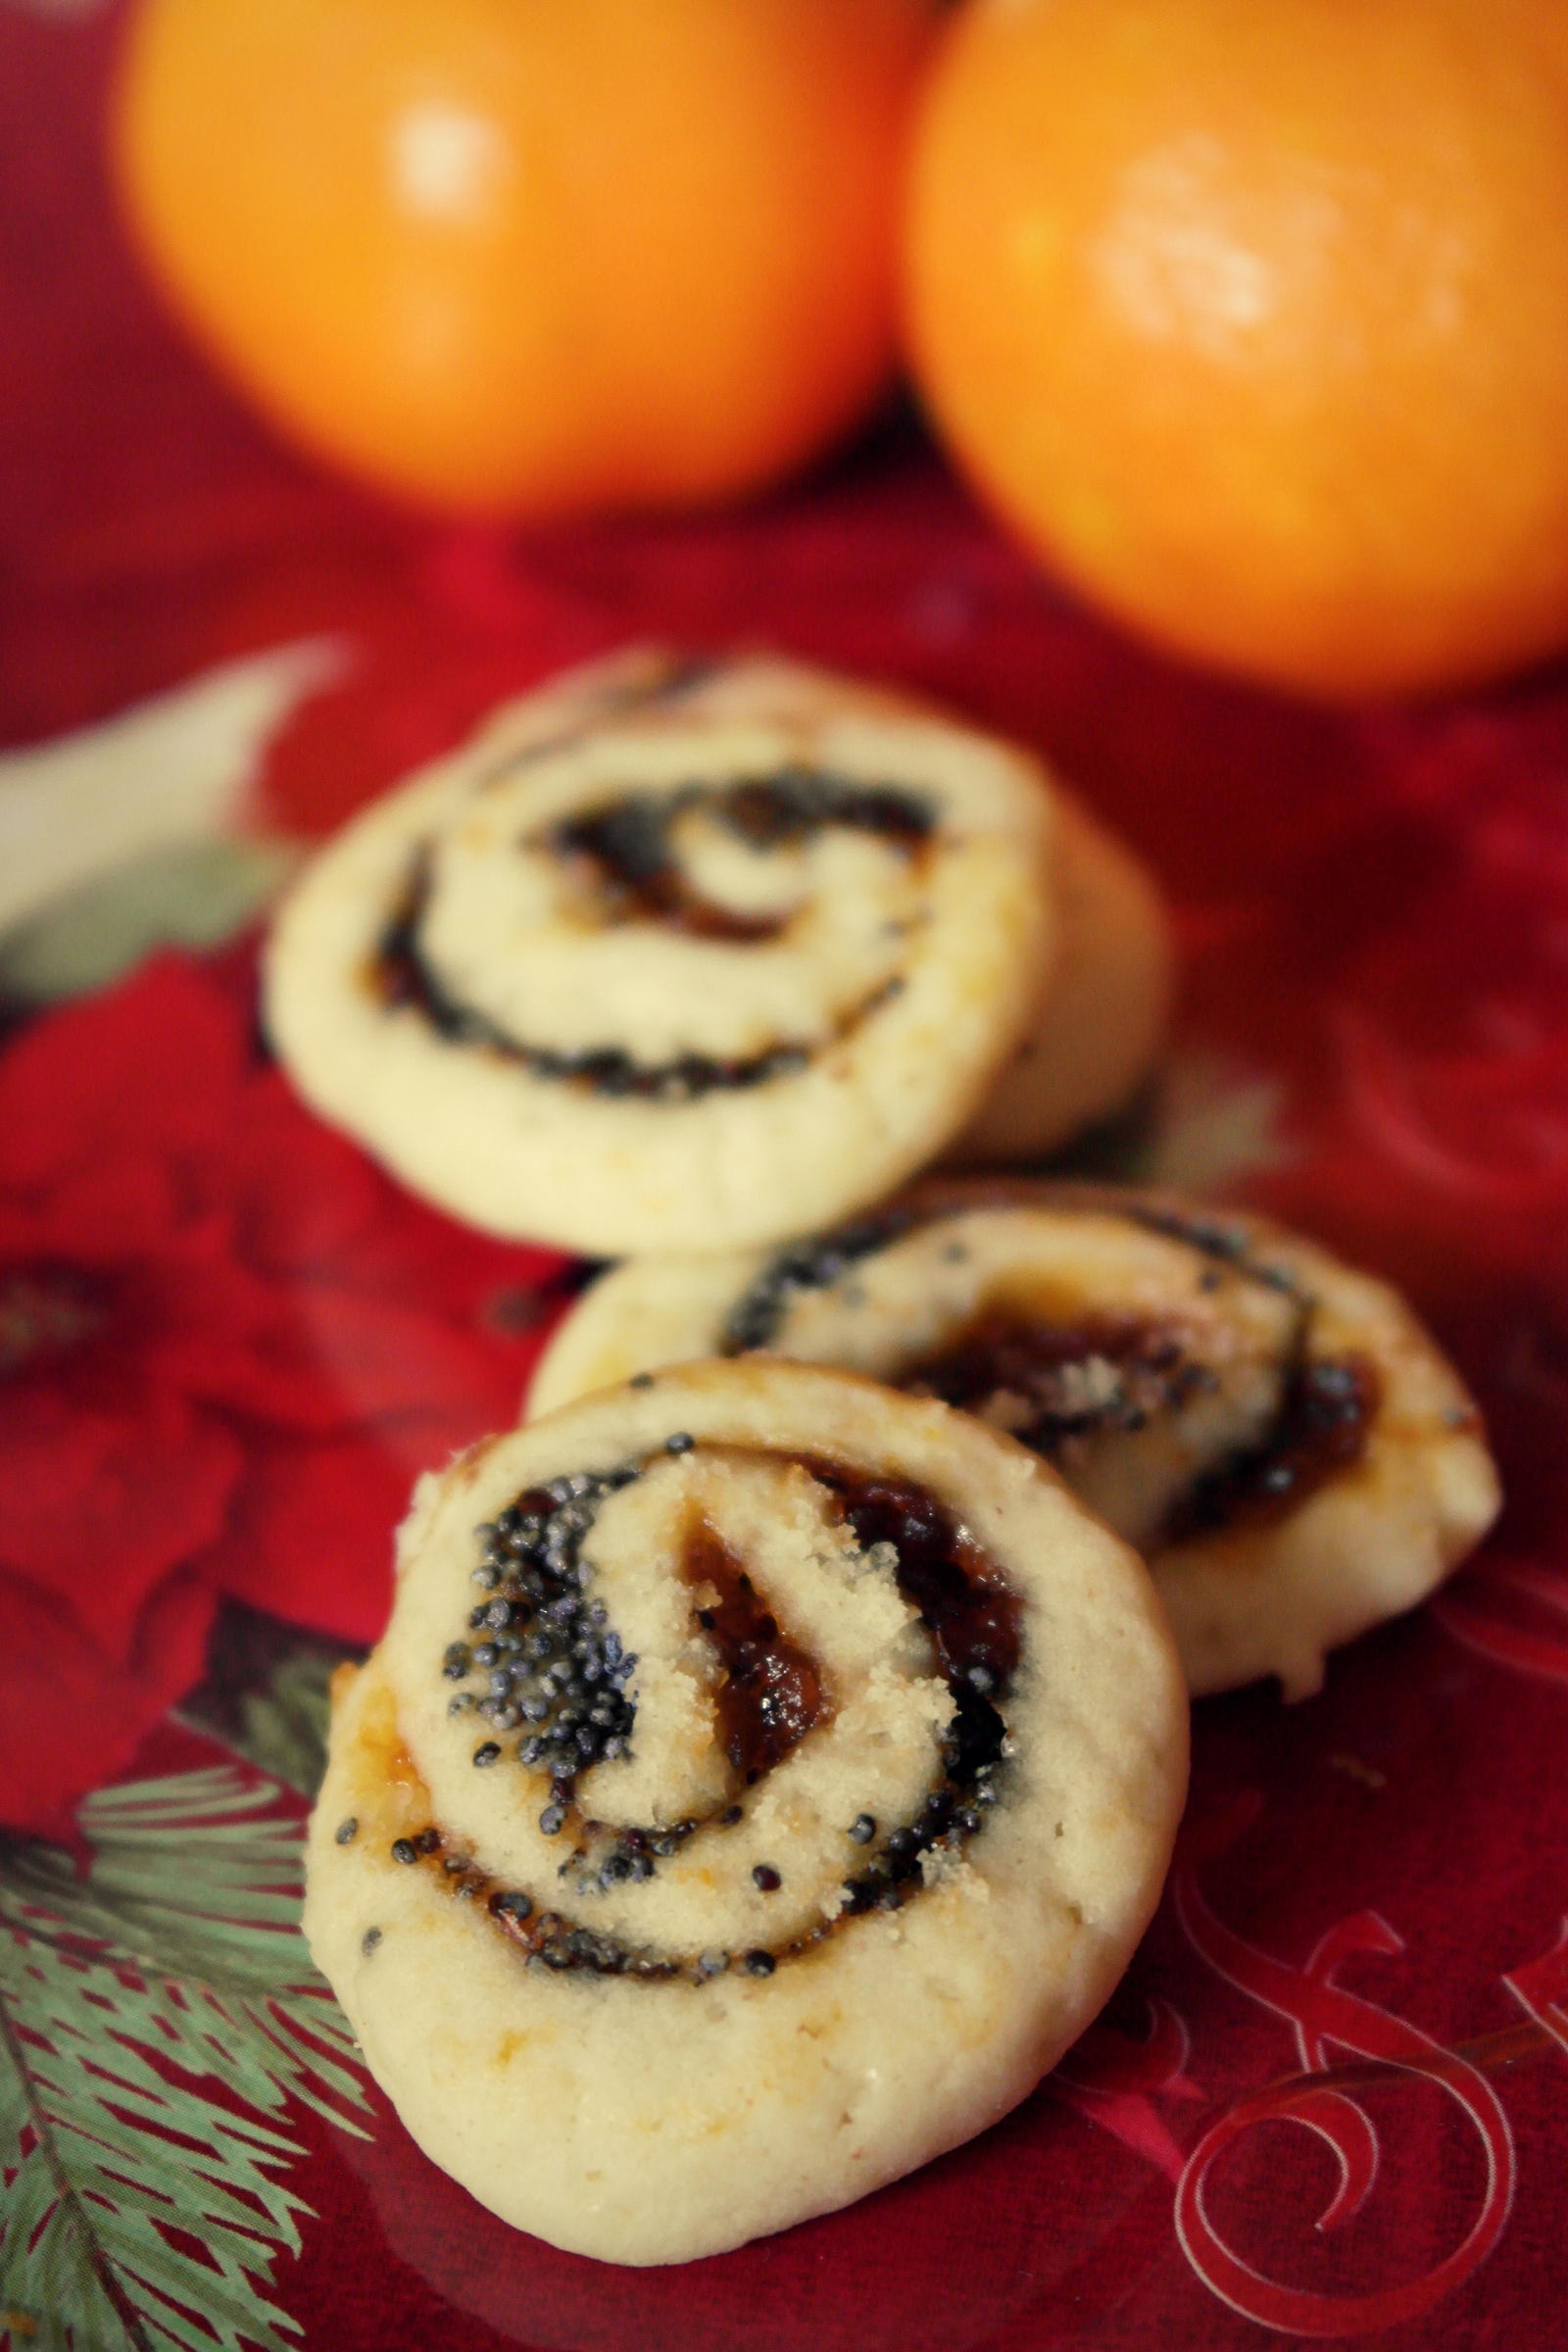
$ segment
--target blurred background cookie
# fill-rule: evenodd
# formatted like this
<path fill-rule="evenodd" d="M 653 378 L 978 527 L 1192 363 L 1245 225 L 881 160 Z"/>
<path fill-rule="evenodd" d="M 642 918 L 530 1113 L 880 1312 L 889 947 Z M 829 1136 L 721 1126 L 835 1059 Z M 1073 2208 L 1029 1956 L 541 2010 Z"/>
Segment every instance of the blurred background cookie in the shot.
<path fill-rule="evenodd" d="M 885 694 L 778 662 L 706 663 L 635 655 L 508 710 L 466 748 L 371 807 L 318 855 L 280 911 L 268 959 L 267 1019 L 281 1058 L 312 1104 L 358 1136 L 413 1187 L 475 1225 L 603 1254 L 768 1241 L 858 1208 L 933 1158 L 966 1125 L 1036 1016 L 1053 948 L 1052 796 L 1030 756 Z"/>

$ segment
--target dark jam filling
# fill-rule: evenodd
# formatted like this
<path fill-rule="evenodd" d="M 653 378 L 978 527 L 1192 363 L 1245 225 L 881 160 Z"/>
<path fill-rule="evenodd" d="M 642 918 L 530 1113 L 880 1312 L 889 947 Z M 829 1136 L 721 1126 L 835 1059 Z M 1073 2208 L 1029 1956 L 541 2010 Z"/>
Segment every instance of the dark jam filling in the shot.
<path fill-rule="evenodd" d="M 548 836 L 552 848 L 577 861 L 588 872 L 606 916 L 613 923 L 644 919 L 689 936 L 751 944 L 776 937 L 788 926 L 785 914 L 747 915 L 701 897 L 692 888 L 672 853 L 671 834 L 681 796 L 670 796 L 663 801 L 630 800 L 563 822 Z"/>
<path fill-rule="evenodd" d="M 1314 1303 L 1289 1268 L 1254 1255 L 1255 1237 L 1241 1226 L 1114 1194 L 1081 1191 L 1070 1199 L 1185 1245 L 1198 1255 L 1296 1301 L 1289 1375 L 1280 1411 L 1266 1435 L 1198 1479 L 1170 1513 L 1160 1541 L 1177 1543 L 1243 1519 L 1279 1519 L 1362 1456 L 1381 1398 L 1376 1367 L 1362 1356 L 1312 1358 L 1306 1350 Z M 1071 1439 L 1108 1429 L 1134 1434 L 1157 1413 L 1178 1409 L 1216 1383 L 1212 1368 L 1186 1357 L 1176 1328 L 1114 1315 L 1085 1317 L 1073 1325 L 1053 1326 L 998 1311 L 982 1315 L 949 1347 L 901 1372 L 898 1385 L 970 1410 L 1010 1390 L 1025 1408 L 1009 1432 L 1050 1459 Z M 833 1285 L 859 1260 L 917 1227 L 977 1207 L 1029 1205 L 1028 1190 L 979 1181 L 957 1189 L 938 1187 L 903 1206 L 784 1248 L 731 1308 L 724 1325 L 723 1353 L 774 1346 L 799 1296 Z"/>
<path fill-rule="evenodd" d="M 1018 1666 L 1022 1609 L 1015 1592 L 987 1553 L 929 1491 L 914 1483 L 866 1475 L 830 1459 L 802 1457 L 812 1476 L 840 1497 L 844 1515 L 863 1549 L 890 1544 L 896 1551 L 895 1582 L 932 1636 L 940 1669 L 956 1698 L 1004 1696 Z M 985 1713 L 995 1719 L 999 1753 L 1003 1728 L 994 1707 L 986 1706 Z"/>
<path fill-rule="evenodd" d="M 1374 1364 L 1354 1354 L 1344 1357 L 1303 1358 L 1290 1374 L 1279 1414 L 1265 1438 L 1256 1446 L 1241 1450 L 1195 1482 L 1170 1512 L 1160 1541 L 1171 1544 L 1193 1540 L 1244 1521 L 1265 1523 L 1286 1517 L 1318 1489 L 1361 1459 L 1381 1398 L 1381 1380 Z"/>
<path fill-rule="evenodd" d="M 906 1391 L 933 1396 L 961 1409 L 982 1409 L 1004 1397 L 1010 1406 L 1004 1425 L 1013 1437 L 1051 1459 L 1071 1440 L 1107 1432 L 1135 1434 L 1158 1414 L 1178 1409 L 1194 1396 L 1216 1385 L 1214 1372 L 1189 1355 L 1185 1336 L 1178 1328 L 1128 1316 L 1089 1315 L 1072 1324 L 1048 1324 L 1002 1308 L 983 1313 L 949 1346 L 900 1372 L 898 1385 Z"/>
<path fill-rule="evenodd" d="M 930 1793 L 914 1820 L 892 1831 L 868 1869 L 846 1883 L 849 1913 L 902 1903 L 925 1854 L 938 1844 L 959 1845 L 983 1826 L 984 1809 L 996 1801 L 1007 1727 L 997 1703 L 1005 1697 L 1020 1660 L 1022 1611 L 1017 1596 L 990 1556 L 927 1490 L 910 1482 L 868 1476 L 828 1458 L 801 1457 L 812 1476 L 840 1497 L 844 1516 L 863 1548 L 889 1544 L 896 1551 L 895 1580 L 931 1636 L 940 1671 L 955 1701 L 955 1714 L 944 1740 L 944 1783 Z"/>
<path fill-rule="evenodd" d="M 642 1062 L 615 1046 L 564 1051 L 534 1046 L 512 1036 L 486 1015 L 452 995 L 424 957 L 418 937 L 431 889 L 430 854 L 423 848 L 414 857 L 405 889 L 379 939 L 370 962 L 369 983 L 386 1011 L 413 1010 L 446 1042 L 481 1051 L 546 1078 L 603 1098 L 691 1102 L 715 1092 L 748 1090 L 807 1071 L 815 1055 L 850 1036 L 903 991 L 904 982 L 895 975 L 840 1016 L 828 1033 L 815 1041 L 786 1040 L 751 1056 L 722 1059 L 690 1053 L 657 1063 Z"/>
<path fill-rule="evenodd" d="M 551 1804 L 540 1819 L 548 1834 L 574 1833 L 561 1875 L 583 1893 L 647 1877 L 706 1823 L 617 1831 L 605 1850 L 603 1828 L 575 1811 L 575 1778 L 592 1765 L 626 1753 L 636 1710 L 622 1690 L 636 1664 L 587 1594 L 579 1548 L 601 1500 L 641 1474 L 639 1465 L 564 1477 L 527 1492 L 482 1531 L 476 1581 L 487 1595 L 470 1613 L 469 1631 L 483 1640 L 450 1644 L 440 1671 L 465 1685 L 484 1673 L 485 1696 L 464 1690 L 451 1704 L 510 1733 L 516 1713 L 531 1725 L 515 1750 L 520 1760 L 552 1771 Z M 859 1873 L 846 1882 L 842 1919 L 908 1900 L 927 1851 L 958 1848 L 982 1828 L 986 1810 L 998 1800 L 1006 1732 L 1000 1706 L 1019 1663 L 1022 1606 L 991 1557 L 929 1492 L 911 1482 L 866 1475 L 831 1458 L 790 1456 L 832 1493 L 862 1549 L 891 1547 L 896 1584 L 926 1626 L 956 1711 L 943 1742 L 943 1776 L 911 1821 L 894 1826 Z M 725 1671 L 714 1701 L 725 1751 L 738 1777 L 755 1786 L 827 1714 L 816 1662 L 778 1626 L 739 1558 L 703 1517 L 688 1531 L 682 1569 L 698 1594 L 693 1607 Z M 453 1898 L 481 1904 L 527 1957 L 557 1971 L 703 1983 L 734 1966 L 761 1975 L 836 1932 L 838 1918 L 775 1948 L 679 1958 L 598 1932 L 492 1879 L 431 1828 L 393 1842 L 394 1860 L 429 1867 Z M 845 1825 L 854 1845 L 869 1846 L 878 1827 L 868 1814 Z M 483 1740 L 473 1755 L 477 1767 L 500 1760 L 500 1741 Z M 733 1804 L 712 1817 L 721 1828 L 743 1817 Z"/>
<path fill-rule="evenodd" d="M 412 1838 L 396 1839 L 391 1849 L 394 1859 L 426 1868 L 452 1899 L 483 1909 L 526 1958 L 559 1973 L 589 1973 L 657 1983 L 700 1973 L 681 1962 L 596 1932 L 550 1908 L 539 1908 L 527 1892 L 507 1887 L 457 1850 L 448 1850 L 444 1835 L 432 1825 Z M 372 1929 L 368 1933 L 379 1944 L 382 1932 Z"/>
<path fill-rule="evenodd" d="M 785 1635 L 757 1592 L 742 1561 L 704 1517 L 689 1529 L 680 1565 L 691 1587 L 710 1595 L 696 1608 L 698 1621 L 716 1650 L 725 1675 L 715 1699 L 720 1743 L 733 1769 L 748 1787 L 771 1771 L 825 1715 L 821 1679 L 812 1657 Z"/>
<path fill-rule="evenodd" d="M 691 887 L 674 853 L 673 832 L 681 817 L 700 808 L 759 852 L 799 843 L 831 826 L 868 832 L 912 856 L 929 841 L 936 822 L 930 803 L 892 788 L 863 786 L 819 770 L 787 767 L 772 775 L 718 788 L 694 784 L 661 795 L 628 797 L 564 820 L 544 837 L 549 849 L 577 861 L 584 869 L 610 922 L 650 921 L 688 935 L 744 944 L 773 939 L 789 928 L 789 914 L 748 915 L 704 898 Z"/>
<path fill-rule="evenodd" d="M 928 844 L 937 826 L 937 810 L 927 798 L 896 787 L 867 785 L 819 769 L 790 765 L 767 777 L 742 781 L 708 797 L 715 814 L 751 846 L 762 850 L 800 843 L 830 827 L 854 829 L 881 838 L 911 854 Z"/>

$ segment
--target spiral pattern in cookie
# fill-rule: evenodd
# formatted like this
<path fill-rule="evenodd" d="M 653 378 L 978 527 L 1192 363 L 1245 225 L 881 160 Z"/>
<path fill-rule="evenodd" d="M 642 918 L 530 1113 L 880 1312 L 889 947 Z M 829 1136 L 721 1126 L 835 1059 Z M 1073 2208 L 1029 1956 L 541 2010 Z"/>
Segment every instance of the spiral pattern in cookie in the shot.
<path fill-rule="evenodd" d="M 1027 2090 L 1106 1995 L 1155 1899 L 1179 1805 L 1186 1748 L 1180 1674 L 1142 1568 L 1029 1454 L 954 1412 L 832 1373 L 762 1361 L 687 1367 L 490 1443 L 424 1486 L 403 1540 L 398 1602 L 386 1638 L 336 1710 L 331 1766 L 313 1829 L 309 1933 L 377 2073 L 423 2145 L 498 2212 L 562 2243 L 628 2261 L 684 2259 L 841 2203 L 978 2130 Z"/>
<path fill-rule="evenodd" d="M 1026 1030 L 1050 961 L 1049 794 L 1038 766 L 1021 754 L 876 693 L 777 662 L 693 663 L 648 656 L 515 706 L 455 757 L 372 807 L 318 856 L 281 912 L 269 960 L 268 1020 L 281 1055 L 309 1099 L 367 1142 L 416 1188 L 479 1225 L 596 1251 L 721 1246 L 774 1237 L 875 1197 L 937 1152 L 962 1126 Z"/>
<path fill-rule="evenodd" d="M 532 1403 L 541 1411 L 605 1382 L 707 1352 L 758 1349 L 847 1367 L 971 1411 L 1040 1453 L 1151 1563 L 1198 1693 L 1276 1673 L 1292 1696 L 1317 1689 L 1327 1649 L 1424 1597 L 1484 1534 L 1498 1506 L 1498 1488 L 1474 1404 L 1433 1342 L 1392 1291 L 1261 1220 L 1136 1191 L 998 1180 L 927 1184 L 871 1215 L 770 1251 L 621 1267 L 580 1300 L 538 1370 Z"/>

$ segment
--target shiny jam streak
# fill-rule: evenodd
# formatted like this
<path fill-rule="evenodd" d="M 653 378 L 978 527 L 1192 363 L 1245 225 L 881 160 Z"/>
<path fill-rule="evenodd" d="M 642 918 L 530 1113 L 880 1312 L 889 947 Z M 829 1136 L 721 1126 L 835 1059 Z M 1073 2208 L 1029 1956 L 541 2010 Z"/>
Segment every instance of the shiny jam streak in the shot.
<path fill-rule="evenodd" d="M 820 1676 L 810 1655 L 787 1638 L 759 1596 L 741 1559 L 704 1518 L 688 1532 L 682 1559 L 683 1574 L 697 1592 L 710 1595 L 696 1608 L 698 1621 L 715 1647 L 725 1673 L 715 1700 L 720 1740 L 728 1760 L 741 1779 L 751 1787 L 784 1758 L 825 1713 Z"/>
<path fill-rule="evenodd" d="M 838 1914 L 780 1946 L 678 1956 L 600 1932 L 523 1890 L 499 1886 L 431 1828 L 394 1841 L 393 1859 L 428 1869 L 454 1898 L 480 1904 L 528 1959 L 557 1972 L 705 1984 L 734 1966 L 760 1976 L 836 1934 L 845 1920 L 875 1907 L 899 1907 L 920 1888 L 922 1857 L 939 1847 L 955 1851 L 978 1832 L 1001 1791 L 1006 1730 L 1001 1707 L 1020 1662 L 1021 1604 L 999 1568 L 945 1505 L 918 1483 L 863 1472 L 830 1457 L 788 1455 L 829 1491 L 861 1548 L 892 1576 L 929 1633 L 938 1668 L 955 1701 L 938 1779 L 910 1819 L 885 1829 L 867 1812 L 845 1821 L 846 1853 L 858 1856 Z M 699 1832 L 741 1819 L 740 1805 L 663 1828 L 611 1830 L 582 1816 L 574 1796 L 577 1774 L 625 1753 L 636 1717 L 627 1682 L 635 1665 L 588 1593 L 579 1548 L 601 1500 L 641 1473 L 629 1466 L 564 1477 L 527 1492 L 480 1533 L 479 1599 L 469 1616 L 470 1641 L 450 1644 L 440 1672 L 464 1686 L 453 1701 L 504 1736 L 520 1728 L 519 1760 L 553 1777 L 540 1827 L 568 1850 L 558 1873 L 581 1897 L 649 1876 Z M 828 1716 L 817 1662 L 779 1625 L 737 1553 L 700 1513 L 687 1528 L 682 1559 L 696 1623 L 713 1644 L 723 1671 L 714 1703 L 724 1752 L 739 1781 L 755 1787 Z M 750 1870 L 753 1887 L 775 1893 L 784 1876 L 771 1862 Z M 476 1766 L 501 1760 L 501 1740 L 483 1740 L 473 1753 Z M 665 1452 L 687 1452 L 694 1443 L 682 1433 L 666 1441 Z"/>

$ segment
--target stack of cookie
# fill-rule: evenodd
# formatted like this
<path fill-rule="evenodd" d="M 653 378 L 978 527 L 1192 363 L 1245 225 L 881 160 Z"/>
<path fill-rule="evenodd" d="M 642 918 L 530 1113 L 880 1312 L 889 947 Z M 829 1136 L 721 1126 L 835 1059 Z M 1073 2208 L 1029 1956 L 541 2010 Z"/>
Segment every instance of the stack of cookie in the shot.
<path fill-rule="evenodd" d="M 1157 891 L 1144 869 L 1024 754 L 890 694 L 773 659 L 700 663 L 641 650 L 590 667 L 506 710 L 457 755 L 376 804 L 319 856 L 281 913 L 270 963 L 268 1014 L 274 1042 L 304 1094 L 436 1203 L 490 1231 L 606 1256 L 753 1246 L 800 1234 L 878 1200 L 932 1159 L 1034 1158 L 1119 1104 L 1151 1061 L 1166 1016 L 1171 957 Z"/>
<path fill-rule="evenodd" d="M 698 662 L 641 651 L 577 674 L 505 711 L 466 749 L 368 810 L 318 858 L 281 913 L 269 964 L 270 1032 L 302 1091 L 433 1200 L 487 1229 L 622 1258 L 577 1304 L 537 1373 L 530 1422 L 424 1481 L 403 1537 L 390 1631 L 337 1708 L 331 1765 L 313 1830 L 309 1930 L 376 2071 L 423 2145 L 495 2211 L 564 2246 L 629 2263 L 689 2259 L 842 2204 L 979 2130 L 1026 2093 L 1104 2001 L 1156 1902 L 1186 1784 L 1186 1695 L 1275 1673 L 1292 1695 L 1317 1688 L 1327 1648 L 1426 1593 L 1491 1523 L 1497 1490 L 1473 1404 L 1394 1294 L 1259 1221 L 1137 1192 L 920 1170 L 1033 1161 L 1126 1098 L 1153 1057 L 1168 1004 L 1171 959 L 1157 892 L 1140 865 L 1024 754 L 896 696 L 774 660 Z"/>

